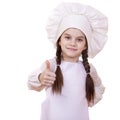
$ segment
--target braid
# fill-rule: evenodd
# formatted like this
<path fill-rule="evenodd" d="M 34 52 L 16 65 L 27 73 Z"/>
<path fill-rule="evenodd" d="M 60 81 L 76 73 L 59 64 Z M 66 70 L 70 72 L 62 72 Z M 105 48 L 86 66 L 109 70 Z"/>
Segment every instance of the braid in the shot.
<path fill-rule="evenodd" d="M 90 74 L 90 66 L 88 60 L 88 51 L 86 48 L 82 53 L 83 64 L 86 72 L 87 73 L 86 80 L 86 97 L 88 101 L 89 102 L 94 100 L 95 91 L 94 88 L 94 83 L 92 78 Z"/>
<path fill-rule="evenodd" d="M 59 44 L 59 42 L 60 38 L 57 43 L 56 57 L 56 61 L 57 65 L 58 65 L 55 73 L 56 73 L 56 79 L 52 87 L 53 94 L 54 93 L 61 93 L 62 88 L 63 84 L 63 77 L 62 72 L 59 65 L 61 64 L 61 48 Z"/>

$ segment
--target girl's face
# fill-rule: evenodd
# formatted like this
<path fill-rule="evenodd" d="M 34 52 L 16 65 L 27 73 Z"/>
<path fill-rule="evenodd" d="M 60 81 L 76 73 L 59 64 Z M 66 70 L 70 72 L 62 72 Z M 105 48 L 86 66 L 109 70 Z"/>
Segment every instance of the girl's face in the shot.
<path fill-rule="evenodd" d="M 61 35 L 61 38 L 59 44 L 61 47 L 62 52 L 62 56 L 65 61 L 76 62 L 78 61 L 80 54 L 81 56 L 82 51 L 86 49 L 86 39 L 84 33 L 78 29 L 72 28 L 68 29 Z"/>

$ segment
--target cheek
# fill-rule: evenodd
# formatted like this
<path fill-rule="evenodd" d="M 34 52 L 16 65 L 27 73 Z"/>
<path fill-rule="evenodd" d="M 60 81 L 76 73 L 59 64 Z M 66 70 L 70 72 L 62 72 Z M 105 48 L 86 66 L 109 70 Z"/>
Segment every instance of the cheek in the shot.
<path fill-rule="evenodd" d="M 83 45 L 83 49 L 84 51 L 87 47 L 86 43 L 84 43 Z"/>
<path fill-rule="evenodd" d="M 86 45 L 84 44 L 79 44 L 78 48 L 79 46 L 79 50 L 80 48 L 82 50 L 83 48 L 83 50 L 86 49 Z"/>
<path fill-rule="evenodd" d="M 84 45 L 83 49 L 84 51 L 87 47 L 88 46 Z"/>
<path fill-rule="evenodd" d="M 63 40 L 59 42 L 60 47 L 61 46 L 65 46 L 66 45 L 66 41 L 64 40 Z"/>

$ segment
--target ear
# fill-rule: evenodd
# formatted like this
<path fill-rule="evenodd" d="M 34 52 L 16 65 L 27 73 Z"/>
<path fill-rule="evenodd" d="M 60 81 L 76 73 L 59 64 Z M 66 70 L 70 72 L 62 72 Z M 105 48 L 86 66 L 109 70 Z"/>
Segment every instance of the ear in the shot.
<path fill-rule="evenodd" d="M 58 44 L 61 46 L 61 41 L 60 39 Z"/>

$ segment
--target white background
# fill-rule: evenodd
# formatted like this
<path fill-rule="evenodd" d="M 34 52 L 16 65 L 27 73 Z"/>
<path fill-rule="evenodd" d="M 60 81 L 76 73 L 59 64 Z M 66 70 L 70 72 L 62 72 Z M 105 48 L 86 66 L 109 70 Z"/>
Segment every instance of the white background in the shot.
<path fill-rule="evenodd" d="M 54 57 L 55 51 L 51 43 L 47 39 L 45 28 L 46 21 L 48 16 L 53 9 L 58 4 L 63 1 L 59 0 L 1 0 L 0 3 L 0 120 L 39 120 L 40 116 L 40 107 L 41 103 L 44 99 L 44 91 L 40 92 L 36 92 L 34 91 L 28 90 L 27 85 L 27 81 L 29 73 L 33 70 L 39 67 L 44 60 Z M 90 120 L 120 120 L 119 109 L 120 105 L 119 100 L 120 102 L 120 93 L 119 95 L 120 87 L 120 77 L 119 72 L 120 62 L 119 64 L 120 59 L 119 55 L 120 47 L 119 43 L 120 37 L 120 18 L 119 13 L 120 9 L 119 5 L 118 0 L 74 0 L 74 1 L 83 3 L 91 5 L 99 10 L 108 16 L 109 22 L 108 42 L 103 50 L 94 59 L 90 60 L 94 65 L 96 67 L 99 74 L 102 79 L 103 83 L 106 87 L 106 91 L 105 92 L 102 100 L 97 105 L 90 109 Z M 72 1 L 70 0 L 63 0 L 66 1 Z"/>

